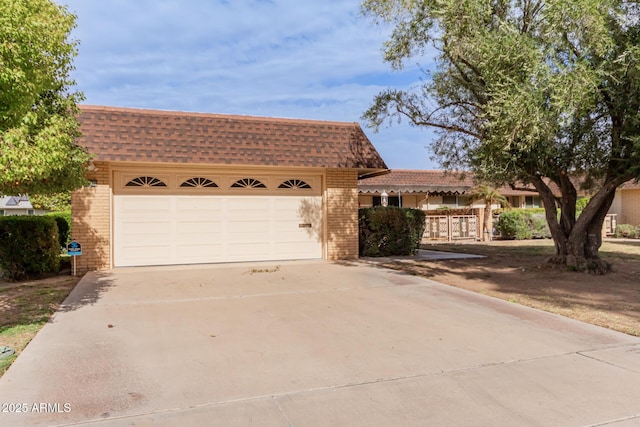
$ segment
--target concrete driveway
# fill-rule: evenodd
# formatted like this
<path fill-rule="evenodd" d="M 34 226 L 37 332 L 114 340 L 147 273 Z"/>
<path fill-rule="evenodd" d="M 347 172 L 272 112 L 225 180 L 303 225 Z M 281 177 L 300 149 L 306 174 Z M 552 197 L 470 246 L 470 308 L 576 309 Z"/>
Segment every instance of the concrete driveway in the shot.
<path fill-rule="evenodd" d="M 400 273 L 363 264 L 342 265 L 319 261 L 162 268 L 123 269 L 86 275 L 50 324 L 46 325 L 0 381 L 0 425 L 183 426 L 400 426 L 404 425 L 453 426 L 535 426 L 640 425 L 640 339 Z"/>

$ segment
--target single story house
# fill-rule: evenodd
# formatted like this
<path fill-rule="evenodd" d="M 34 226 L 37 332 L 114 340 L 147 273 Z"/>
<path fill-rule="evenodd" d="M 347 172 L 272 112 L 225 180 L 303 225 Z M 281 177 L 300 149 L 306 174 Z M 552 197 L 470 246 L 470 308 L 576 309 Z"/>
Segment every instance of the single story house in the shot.
<path fill-rule="evenodd" d="M 358 257 L 358 177 L 386 171 L 387 166 L 357 123 L 352 123 L 164 111 L 80 105 L 81 137 L 77 143 L 94 155 L 88 175 L 91 185 L 72 193 L 72 237 L 82 244 L 83 255 L 78 257 L 78 271 L 134 266 L 301 259 L 349 259 Z"/>
<path fill-rule="evenodd" d="M 39 209 L 34 209 L 27 195 L 23 195 L 21 196 L 0 196 L 0 216 L 29 215 L 43 215 L 47 211 Z"/>
<path fill-rule="evenodd" d="M 617 224 L 630 224 L 639 227 L 640 225 L 640 182 L 627 182 L 617 189 L 613 203 L 609 211 L 610 214 L 617 214 Z"/>
<path fill-rule="evenodd" d="M 473 202 L 473 188 L 475 184 L 472 173 L 463 174 L 438 170 L 392 170 L 387 173 L 361 179 L 358 188 L 358 202 L 360 207 L 369 207 L 381 205 L 383 192 L 386 196 L 388 205 L 420 209 L 429 212 L 423 240 L 480 239 L 482 234 L 480 222 L 486 205 L 481 201 Z M 603 225 L 603 234 L 614 235 L 616 224 L 622 221 L 640 226 L 640 184 L 627 183 L 617 191 L 615 200 Z M 511 206 L 515 208 L 543 208 L 541 199 L 535 189 L 514 189 L 509 186 L 504 186 L 498 189 L 499 193 L 506 197 Z M 551 188 L 555 195 L 560 196 L 558 187 L 552 184 Z M 501 207 L 495 203 L 493 209 Z M 450 215 L 446 210 L 454 212 Z M 589 195 L 581 194 L 584 198 Z"/>
<path fill-rule="evenodd" d="M 442 208 L 457 209 L 484 209 L 485 204 L 481 202 L 472 203 L 472 190 L 475 185 L 472 173 L 462 174 L 440 170 L 392 170 L 388 173 L 361 179 L 358 187 L 359 197 L 359 206 L 364 207 L 380 206 L 382 193 L 387 193 L 388 205 L 417 208 L 428 211 Z M 521 208 L 542 207 L 540 198 L 535 190 L 516 190 L 505 186 L 499 189 L 500 193 L 507 198 L 511 206 Z"/>

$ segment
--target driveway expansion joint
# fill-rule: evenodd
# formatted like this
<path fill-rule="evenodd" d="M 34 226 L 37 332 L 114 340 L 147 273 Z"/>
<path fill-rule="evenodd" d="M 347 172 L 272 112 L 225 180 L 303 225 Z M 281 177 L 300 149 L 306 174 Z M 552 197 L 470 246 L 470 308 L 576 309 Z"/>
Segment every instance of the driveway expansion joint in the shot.
<path fill-rule="evenodd" d="M 625 417 L 609 420 L 595 424 L 591 424 L 584 427 L 599 427 L 617 424 L 621 422 L 635 420 L 640 420 L 640 413 L 638 414 L 633 415 L 626 417 Z"/>
<path fill-rule="evenodd" d="M 278 409 L 280 413 L 289 427 L 294 427 L 294 425 L 287 415 L 286 413 L 280 404 L 277 397 L 273 396 L 271 397 L 272 401 L 274 402 Z"/>

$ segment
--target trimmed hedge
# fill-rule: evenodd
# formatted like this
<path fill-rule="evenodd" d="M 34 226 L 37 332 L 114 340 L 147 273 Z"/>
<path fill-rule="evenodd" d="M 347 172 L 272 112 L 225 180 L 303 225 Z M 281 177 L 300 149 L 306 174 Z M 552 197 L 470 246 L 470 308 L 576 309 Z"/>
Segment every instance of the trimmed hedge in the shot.
<path fill-rule="evenodd" d="M 59 243 L 61 248 L 65 248 L 70 241 L 71 229 L 71 211 L 63 211 L 59 212 L 52 212 L 45 214 L 45 216 L 54 218 L 56 222 L 58 227 L 59 239 Z"/>
<path fill-rule="evenodd" d="M 15 281 L 33 278 L 48 273 L 58 273 L 60 263 L 60 252 L 57 223 L 54 218 L 42 216 L 11 216 L 7 217 L 0 217 L 0 266 L 4 271 L 5 278 Z"/>
<path fill-rule="evenodd" d="M 423 235 L 425 227 L 425 213 L 418 209 L 379 206 L 377 207 L 359 209 L 359 255 L 367 257 L 377 257 L 397 255 L 412 255 L 418 247 Z"/>
<path fill-rule="evenodd" d="M 640 227 L 636 228 L 636 227 L 630 224 L 617 224 L 615 232 L 615 238 L 636 238 L 640 237 Z"/>
<path fill-rule="evenodd" d="M 497 222 L 496 228 L 499 232 L 501 237 L 505 239 L 513 239 L 520 240 L 536 238 L 549 238 L 551 235 L 544 215 L 531 212 L 528 210 L 517 210 L 505 211 L 501 213 Z"/>

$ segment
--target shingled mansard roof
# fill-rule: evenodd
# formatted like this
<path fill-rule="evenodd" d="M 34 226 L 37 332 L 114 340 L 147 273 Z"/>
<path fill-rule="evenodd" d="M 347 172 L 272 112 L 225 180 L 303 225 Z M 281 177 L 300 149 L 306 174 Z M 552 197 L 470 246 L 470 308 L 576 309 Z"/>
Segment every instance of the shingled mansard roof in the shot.
<path fill-rule="evenodd" d="M 440 170 L 392 170 L 385 174 L 361 179 L 358 186 L 359 192 L 366 194 L 387 192 L 388 193 L 420 193 L 443 194 L 466 194 L 476 185 L 472 173 L 447 172 Z M 514 190 L 507 185 L 498 189 L 500 193 L 506 196 L 527 195 L 535 194 L 535 190 Z"/>
<path fill-rule="evenodd" d="M 337 122 L 194 113 L 82 105 L 80 117 L 82 135 L 78 143 L 92 153 L 96 161 L 129 162 L 148 162 L 186 164 L 295 167 L 347 168 L 359 169 L 365 172 L 375 170 L 386 170 L 387 166 L 357 123 Z"/>

